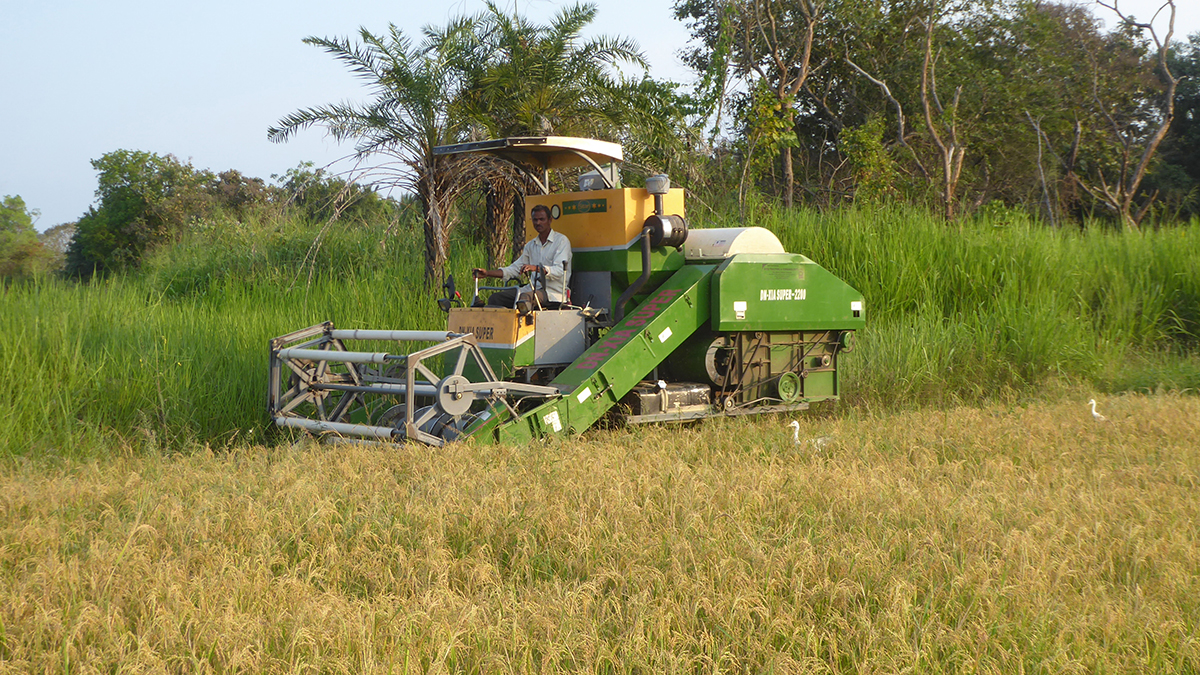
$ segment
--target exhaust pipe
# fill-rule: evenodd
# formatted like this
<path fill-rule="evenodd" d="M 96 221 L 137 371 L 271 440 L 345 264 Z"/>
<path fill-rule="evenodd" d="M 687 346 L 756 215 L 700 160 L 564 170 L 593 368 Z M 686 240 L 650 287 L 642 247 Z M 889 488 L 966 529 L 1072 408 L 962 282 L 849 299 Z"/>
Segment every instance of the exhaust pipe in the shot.
<path fill-rule="evenodd" d="M 619 323 L 623 319 L 625 312 L 625 305 L 629 299 L 639 291 L 648 280 L 651 273 L 651 239 L 652 227 L 646 225 L 641 232 L 642 256 L 642 270 L 640 275 L 621 295 L 618 299 L 615 308 L 615 321 Z"/>

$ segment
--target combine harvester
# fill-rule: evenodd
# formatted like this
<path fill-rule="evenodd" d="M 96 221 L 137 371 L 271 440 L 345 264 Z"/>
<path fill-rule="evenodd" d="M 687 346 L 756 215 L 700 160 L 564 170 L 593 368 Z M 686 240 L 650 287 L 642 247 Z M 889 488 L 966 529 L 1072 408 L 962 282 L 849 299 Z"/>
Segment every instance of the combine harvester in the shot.
<path fill-rule="evenodd" d="M 680 421 L 710 417 L 800 410 L 839 397 L 839 355 L 852 349 L 854 331 L 865 327 L 863 295 L 803 255 L 786 252 L 776 236 L 762 227 L 688 230 L 682 189 L 670 188 L 665 175 L 648 179 L 646 189 L 615 187 L 621 146 L 596 140 L 560 137 L 506 138 L 437 148 L 436 154 L 487 153 L 517 165 L 542 186 L 543 194 L 526 197 L 526 231 L 534 237 L 529 210 L 539 203 L 551 209 L 554 229 L 570 238 L 573 253 L 570 303 L 527 311 L 482 306 L 454 307 L 453 279 L 447 282 L 449 297 L 438 302 L 448 311 L 447 331 L 338 330 L 329 321 L 270 341 L 269 412 L 275 424 L 341 439 L 414 440 L 437 446 L 467 437 L 483 442 L 516 442 L 584 431 L 615 407 L 630 423 Z M 549 170 L 588 165 L 577 192 L 549 195 Z M 472 305 L 480 304 L 478 281 Z"/>

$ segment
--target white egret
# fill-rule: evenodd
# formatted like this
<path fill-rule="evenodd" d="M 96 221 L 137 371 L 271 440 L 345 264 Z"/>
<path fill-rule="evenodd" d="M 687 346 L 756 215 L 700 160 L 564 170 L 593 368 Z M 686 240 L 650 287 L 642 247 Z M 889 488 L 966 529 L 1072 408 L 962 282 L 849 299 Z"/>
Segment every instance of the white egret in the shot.
<path fill-rule="evenodd" d="M 799 437 L 799 430 L 800 426 L 798 421 L 793 420 L 788 425 L 793 431 L 793 441 L 796 446 L 811 446 L 818 451 L 823 449 L 834 440 L 832 436 L 823 436 L 809 439 L 802 441 Z"/>
<path fill-rule="evenodd" d="M 1095 421 L 1100 422 L 1108 422 L 1107 418 L 1096 410 L 1096 400 L 1092 398 L 1089 402 L 1091 409 L 1091 413 Z"/>

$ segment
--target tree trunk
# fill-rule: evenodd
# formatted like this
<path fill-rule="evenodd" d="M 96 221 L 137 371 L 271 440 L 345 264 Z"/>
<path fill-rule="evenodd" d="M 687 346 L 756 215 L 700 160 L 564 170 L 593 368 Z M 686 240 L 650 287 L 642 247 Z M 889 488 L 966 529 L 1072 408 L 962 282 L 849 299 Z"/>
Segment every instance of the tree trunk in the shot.
<path fill-rule="evenodd" d="M 438 197 L 436 189 L 428 180 L 420 186 L 420 197 L 424 214 L 423 225 L 424 234 L 425 282 L 428 287 L 435 287 L 441 282 L 447 253 L 448 234 L 441 201 Z"/>
<path fill-rule="evenodd" d="M 790 209 L 793 205 L 794 183 L 794 177 L 792 151 L 792 147 L 785 147 L 783 150 L 783 167 L 785 187 L 784 203 L 786 208 Z"/>
<path fill-rule="evenodd" d="M 512 235 L 511 239 L 512 249 L 512 254 L 511 258 L 514 259 L 522 252 L 525 242 L 525 202 L 522 194 L 514 193 L 512 198 L 513 208 L 511 215 L 512 221 Z"/>
<path fill-rule="evenodd" d="M 427 287 L 437 287 L 444 270 L 444 257 L 441 253 L 441 249 L 439 231 L 442 227 L 441 217 L 436 208 L 430 208 L 426 210 L 424 221 L 425 269 L 424 281 Z"/>
<path fill-rule="evenodd" d="M 1121 175 L 1117 183 L 1116 206 L 1125 229 L 1139 230 L 1141 222 L 1157 197 L 1157 191 L 1134 213 L 1133 203 L 1157 149 L 1168 133 L 1175 116 L 1175 98 L 1178 84 L 1186 77 L 1174 75 L 1170 69 L 1169 56 L 1175 27 L 1176 9 L 1176 0 L 1169 0 L 1159 8 L 1160 13 L 1164 7 L 1170 7 L 1166 37 L 1160 41 L 1152 23 L 1140 23 L 1120 12 L 1115 1 L 1111 5 L 1101 2 L 1097 3 L 1115 12 L 1123 23 L 1149 33 L 1158 49 L 1155 53 L 1159 74 L 1166 86 L 1164 93 L 1165 109 L 1160 119 L 1158 127 L 1151 136 L 1132 175 L 1127 178 L 1123 162 Z"/>
<path fill-rule="evenodd" d="M 508 264 L 506 256 L 512 245 L 512 224 L 514 209 L 514 192 L 508 184 L 502 181 L 497 181 L 487 188 L 485 199 L 486 203 L 486 228 L 487 268 L 496 268 Z"/>
<path fill-rule="evenodd" d="M 957 184 L 955 166 L 955 151 L 958 149 L 951 145 L 949 152 L 944 158 L 943 167 L 943 190 L 944 218 L 948 221 L 953 221 L 955 216 L 956 188 Z"/>
<path fill-rule="evenodd" d="M 1136 231 L 1140 229 L 1139 221 L 1132 215 L 1132 206 L 1131 201 L 1133 193 L 1130 193 L 1129 198 L 1122 200 L 1119 213 L 1122 226 L 1123 229 Z"/>

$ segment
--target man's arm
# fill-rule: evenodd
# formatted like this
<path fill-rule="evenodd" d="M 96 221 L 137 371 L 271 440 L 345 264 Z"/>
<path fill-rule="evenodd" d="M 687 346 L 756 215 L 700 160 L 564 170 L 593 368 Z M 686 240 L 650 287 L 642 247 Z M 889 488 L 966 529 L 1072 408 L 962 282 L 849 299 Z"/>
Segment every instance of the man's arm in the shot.
<path fill-rule="evenodd" d="M 526 267 L 532 268 L 535 266 L 529 265 L 529 257 L 527 252 L 528 244 L 526 244 L 526 249 L 523 249 L 520 255 L 516 258 L 512 264 L 498 269 L 492 269 L 474 268 L 472 272 L 475 278 L 499 278 L 504 280 L 508 280 L 516 277 L 520 274 L 527 271 Z"/>
<path fill-rule="evenodd" d="M 518 277 L 525 270 L 524 268 L 530 264 L 529 253 L 529 244 L 527 243 L 518 257 L 509 265 L 499 269 L 505 281 Z"/>

